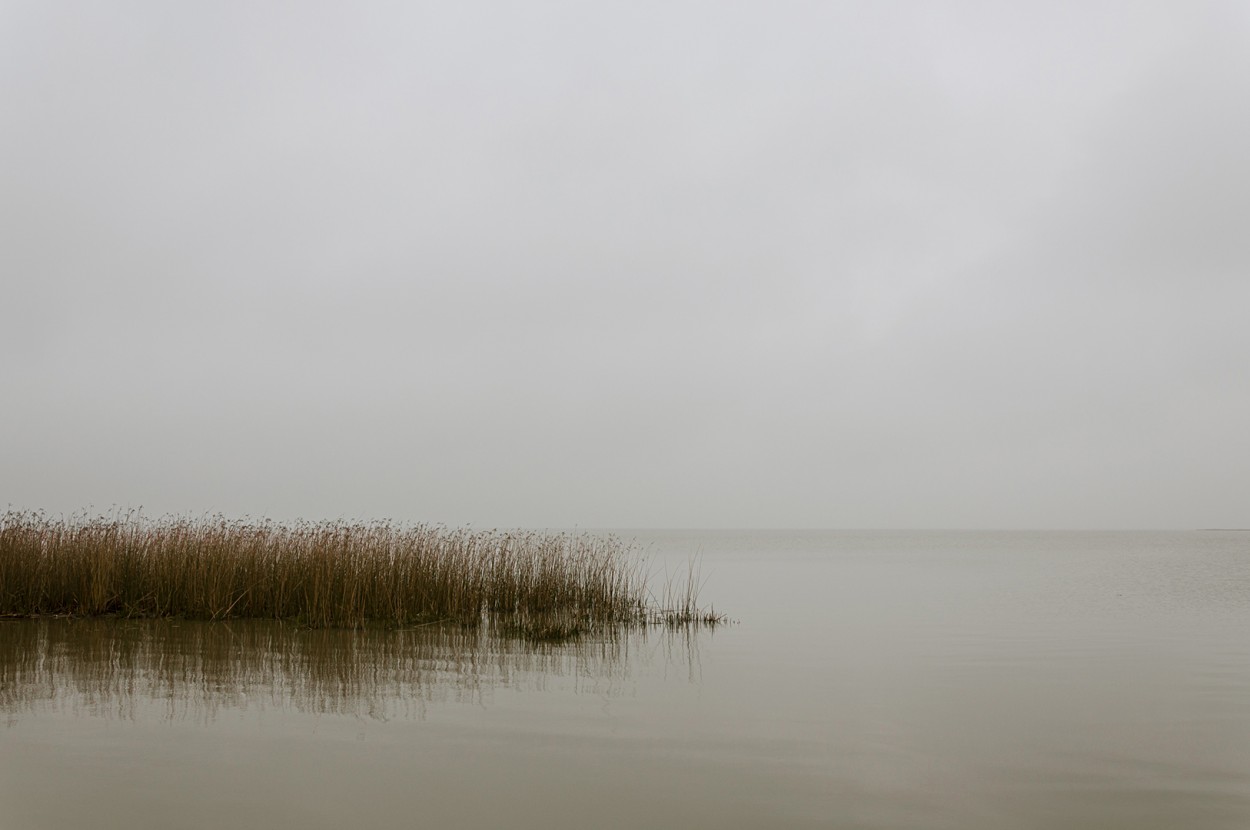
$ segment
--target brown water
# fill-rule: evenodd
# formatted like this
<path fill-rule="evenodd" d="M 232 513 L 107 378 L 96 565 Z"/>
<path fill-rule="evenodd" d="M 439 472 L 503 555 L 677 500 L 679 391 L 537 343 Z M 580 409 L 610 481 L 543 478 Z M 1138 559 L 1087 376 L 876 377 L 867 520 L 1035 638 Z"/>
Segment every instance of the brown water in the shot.
<path fill-rule="evenodd" d="M 652 554 L 658 571 L 685 572 L 688 557 L 701 553 L 704 596 L 740 621 L 712 632 L 627 634 L 541 648 L 472 631 L 431 627 L 399 632 L 302 631 L 275 623 L 0 622 L 0 829 L 411 826 L 473 827 L 1236 828 L 1250 827 L 1250 533 L 874 533 L 794 532 L 632 533 Z"/>

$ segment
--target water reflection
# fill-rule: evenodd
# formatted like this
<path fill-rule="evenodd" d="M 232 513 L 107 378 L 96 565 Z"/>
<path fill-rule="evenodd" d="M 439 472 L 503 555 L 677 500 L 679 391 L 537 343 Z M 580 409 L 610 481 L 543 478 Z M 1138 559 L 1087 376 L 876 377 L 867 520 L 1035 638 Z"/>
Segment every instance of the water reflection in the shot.
<path fill-rule="evenodd" d="M 698 634 L 687 631 L 613 630 L 558 644 L 535 644 L 492 634 L 488 629 L 438 625 L 401 630 L 310 630 L 272 621 L 201 622 L 44 619 L 0 622 L 0 709 L 10 726 L 26 715 L 55 712 L 80 716 L 211 721 L 224 710 L 270 709 L 382 719 L 423 717 L 428 704 L 452 702 L 485 705 L 496 688 L 516 688 L 541 691 L 556 679 L 576 692 L 615 696 L 628 688 L 635 668 L 660 662 L 679 669 L 692 680 L 698 679 Z"/>

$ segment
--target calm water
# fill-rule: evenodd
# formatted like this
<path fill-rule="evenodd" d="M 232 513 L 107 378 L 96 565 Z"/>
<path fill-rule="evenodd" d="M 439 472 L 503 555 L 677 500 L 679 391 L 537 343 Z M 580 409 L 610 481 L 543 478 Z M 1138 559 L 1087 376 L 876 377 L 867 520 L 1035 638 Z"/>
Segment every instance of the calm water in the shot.
<path fill-rule="evenodd" d="M 648 633 L 539 649 L 470 632 L 430 628 L 388 633 L 304 632 L 276 624 L 0 622 L 0 829 L 410 826 L 550 828 L 620 827 L 1073 828 L 1250 828 L 1250 533 L 876 533 L 797 532 L 632 532 L 660 572 L 684 572 L 689 557 L 700 554 L 704 597 L 739 622 L 691 636 Z"/>

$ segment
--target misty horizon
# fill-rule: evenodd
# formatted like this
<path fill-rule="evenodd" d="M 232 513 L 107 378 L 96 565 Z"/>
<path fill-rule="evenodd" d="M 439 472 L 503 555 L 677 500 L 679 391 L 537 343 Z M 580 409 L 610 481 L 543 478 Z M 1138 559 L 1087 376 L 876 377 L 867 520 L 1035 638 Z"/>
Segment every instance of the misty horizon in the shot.
<path fill-rule="evenodd" d="M 144 507 L 144 514 L 376 519 L 485 527 L 619 528 L 1245 529 L 1250 488 L 1250 270 L 1250 112 L 1250 13 L 1238 3 L 812 4 L 340 4 L 136 3 L 103 6 L 10 2 L 0 14 L 0 278 L 5 313 L 0 332 L 0 505 L 59 513 Z"/>

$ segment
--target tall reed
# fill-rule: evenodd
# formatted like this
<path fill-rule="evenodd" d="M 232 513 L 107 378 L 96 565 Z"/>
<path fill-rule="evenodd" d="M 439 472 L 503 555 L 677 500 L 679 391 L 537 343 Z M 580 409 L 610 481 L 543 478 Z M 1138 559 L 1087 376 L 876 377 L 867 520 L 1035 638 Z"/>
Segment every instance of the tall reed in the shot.
<path fill-rule="evenodd" d="M 658 609 L 648 606 L 646 578 L 640 558 L 619 540 L 586 534 L 484 531 L 388 523 L 333 522 L 282 524 L 269 521 L 170 518 L 151 520 L 135 516 L 50 518 L 41 513 L 9 512 L 0 517 L 0 615 L 112 615 L 148 617 L 295 619 L 310 627 L 357 627 L 372 623 L 401 626 L 444 620 L 473 626 L 485 620 L 545 620 L 535 631 L 549 630 L 551 619 L 560 619 L 559 631 L 600 624 L 654 622 Z"/>

